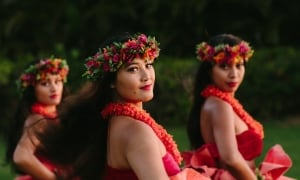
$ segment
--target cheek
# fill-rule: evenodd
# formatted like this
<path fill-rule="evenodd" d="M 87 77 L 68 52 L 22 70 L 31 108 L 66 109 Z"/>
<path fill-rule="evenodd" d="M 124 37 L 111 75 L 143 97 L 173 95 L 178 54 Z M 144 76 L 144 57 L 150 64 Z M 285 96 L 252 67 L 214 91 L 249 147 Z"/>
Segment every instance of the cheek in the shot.
<path fill-rule="evenodd" d="M 61 94 L 63 93 L 64 84 L 62 84 L 58 86 L 57 91 L 60 95 Z"/>
<path fill-rule="evenodd" d="M 38 89 L 38 91 L 37 89 L 35 93 L 37 101 L 41 101 L 47 97 L 47 93 L 41 89 Z"/>

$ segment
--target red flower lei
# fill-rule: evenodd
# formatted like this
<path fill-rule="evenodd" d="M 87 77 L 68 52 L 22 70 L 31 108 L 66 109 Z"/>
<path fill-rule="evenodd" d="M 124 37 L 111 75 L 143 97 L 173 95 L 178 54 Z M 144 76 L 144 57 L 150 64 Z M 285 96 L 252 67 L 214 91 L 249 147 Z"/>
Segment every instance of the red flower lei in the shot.
<path fill-rule="evenodd" d="M 139 109 L 135 106 L 129 103 L 110 103 L 103 109 L 101 113 L 102 117 L 106 119 L 110 116 L 115 115 L 123 115 L 128 116 L 145 123 L 150 126 L 165 146 L 167 151 L 168 152 L 172 155 L 176 162 L 179 164 L 181 163 L 182 159 L 181 155 L 177 147 L 177 145 L 170 134 L 168 134 L 166 130 L 160 125 L 156 123 L 154 119 L 144 110 Z"/>
<path fill-rule="evenodd" d="M 31 108 L 31 112 L 34 113 L 42 115 L 47 118 L 56 118 L 57 114 L 56 112 L 50 112 L 46 109 L 46 105 L 40 103 L 36 103 L 32 105 Z"/>
<path fill-rule="evenodd" d="M 204 97 L 214 96 L 219 98 L 223 100 L 231 105 L 234 111 L 248 126 L 251 129 L 263 138 L 264 136 L 263 127 L 258 121 L 254 120 L 252 116 L 247 113 L 237 99 L 236 99 L 229 93 L 224 92 L 214 86 L 210 85 L 209 84 L 201 93 L 201 95 Z"/>

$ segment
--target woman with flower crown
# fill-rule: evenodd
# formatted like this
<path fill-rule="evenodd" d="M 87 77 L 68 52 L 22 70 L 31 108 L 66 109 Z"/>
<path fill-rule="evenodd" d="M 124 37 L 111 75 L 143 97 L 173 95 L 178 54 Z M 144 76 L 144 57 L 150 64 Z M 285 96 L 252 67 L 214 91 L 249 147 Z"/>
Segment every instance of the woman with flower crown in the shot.
<path fill-rule="evenodd" d="M 67 98 L 64 102 L 58 116 L 61 121 L 59 128 L 50 128 L 45 131 L 45 136 L 41 135 L 40 139 L 44 142 L 40 149 L 61 164 L 72 164 L 72 171 L 68 178 L 76 176 L 83 180 L 99 179 L 110 180 L 150 180 L 185 179 L 189 177 L 201 179 L 201 174 L 191 169 L 181 170 L 179 166 L 182 160 L 181 155 L 171 135 L 148 114 L 143 108 L 143 103 L 151 100 L 154 96 L 153 91 L 155 80 L 155 73 L 153 65 L 159 55 L 159 45 L 155 38 L 141 34 L 130 34 L 126 33 L 108 40 L 104 43 L 96 54 L 86 59 L 84 77 L 91 81 L 84 85 L 81 90 Z"/>
<path fill-rule="evenodd" d="M 263 179 L 267 180 L 280 179 L 285 179 L 281 176 L 291 165 L 291 160 L 279 144 L 270 149 L 263 163 L 262 162 L 258 168 L 255 164 L 255 159 L 262 153 L 264 132 L 262 125 L 244 110 L 243 107 L 235 97 L 235 93 L 243 81 L 245 73 L 245 66 L 254 52 L 251 48 L 248 43 L 242 40 L 238 37 L 230 34 L 220 34 L 212 38 L 207 42 L 203 42 L 197 45 L 196 51 L 198 59 L 201 61 L 196 76 L 194 87 L 193 102 L 188 121 L 187 131 L 192 150 L 188 151 L 182 153 L 186 167 L 191 167 L 200 171 L 215 180 L 228 180 L 241 179 L 246 180 Z"/>
<path fill-rule="evenodd" d="M 64 87 L 69 69 L 66 60 L 52 57 L 51 58 L 41 59 L 33 62 L 26 68 L 17 81 L 18 90 L 21 92 L 21 99 L 13 122 L 11 122 L 11 128 L 7 140 L 6 161 L 11 164 L 14 170 L 21 175 L 15 178 L 15 180 L 34 180 L 38 179 L 49 180 L 55 180 L 56 178 L 55 171 L 59 168 L 56 164 L 51 162 L 42 154 L 36 148 L 40 143 L 36 137 L 38 133 L 42 131 L 49 124 L 55 124 L 59 121 L 56 118 L 56 109 L 66 91 Z"/>

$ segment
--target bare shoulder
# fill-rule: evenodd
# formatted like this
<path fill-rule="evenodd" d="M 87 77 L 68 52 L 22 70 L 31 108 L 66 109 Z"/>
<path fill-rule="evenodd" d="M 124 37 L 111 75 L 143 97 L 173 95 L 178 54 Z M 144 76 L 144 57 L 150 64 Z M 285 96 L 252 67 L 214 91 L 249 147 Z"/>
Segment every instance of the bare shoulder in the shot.
<path fill-rule="evenodd" d="M 229 125 L 228 123 L 232 124 L 234 120 L 234 112 L 231 106 L 226 102 L 216 97 L 208 97 L 203 106 L 201 113 L 201 117 L 204 121 L 208 121 L 214 124 L 213 126 L 218 125 L 222 126 L 222 125 L 227 123 L 227 125 Z"/>
<path fill-rule="evenodd" d="M 145 123 L 127 116 L 116 116 L 109 120 L 112 122 L 111 130 L 115 133 L 118 134 L 123 138 L 125 138 L 129 140 L 136 139 L 146 136 L 150 136 L 154 135 L 154 133 L 150 127 Z"/>
<path fill-rule="evenodd" d="M 31 129 L 41 129 L 45 127 L 47 123 L 47 119 L 42 116 L 38 114 L 30 114 L 26 119 L 24 124 L 24 128 Z"/>
<path fill-rule="evenodd" d="M 203 105 L 202 111 L 208 113 L 213 113 L 232 112 L 232 107 L 226 102 L 216 97 L 212 96 L 210 97 L 208 97 Z"/>

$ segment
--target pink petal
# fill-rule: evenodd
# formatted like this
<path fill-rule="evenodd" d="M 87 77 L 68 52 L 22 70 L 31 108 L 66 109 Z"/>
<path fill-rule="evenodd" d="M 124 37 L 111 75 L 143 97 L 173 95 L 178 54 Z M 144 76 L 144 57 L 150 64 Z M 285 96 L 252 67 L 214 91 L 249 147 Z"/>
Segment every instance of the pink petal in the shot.
<path fill-rule="evenodd" d="M 285 152 L 281 146 L 282 145 L 277 144 L 274 146 L 268 151 L 264 160 L 260 165 L 260 170 L 262 174 L 267 174 L 273 178 L 274 179 L 276 179 L 283 175 L 292 165 L 292 162 L 290 158 Z"/>
<path fill-rule="evenodd" d="M 182 170 L 182 171 L 175 175 L 171 177 L 170 176 L 170 180 L 210 180 L 210 178 L 205 176 L 202 174 L 191 168 L 186 168 Z"/>

